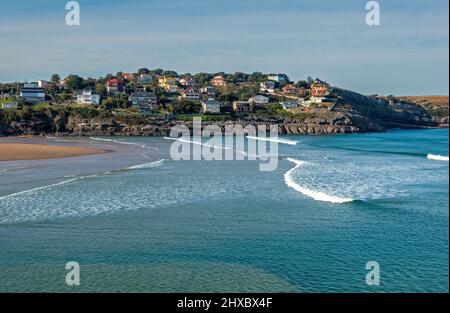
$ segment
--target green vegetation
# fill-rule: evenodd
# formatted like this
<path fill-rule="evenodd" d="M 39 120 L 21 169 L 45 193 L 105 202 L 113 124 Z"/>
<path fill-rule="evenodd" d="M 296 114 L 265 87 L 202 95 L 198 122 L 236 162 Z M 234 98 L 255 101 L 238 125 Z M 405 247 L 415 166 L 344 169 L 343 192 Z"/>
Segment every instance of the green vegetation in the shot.
<path fill-rule="evenodd" d="M 183 115 L 177 115 L 176 118 L 177 121 L 190 122 L 192 122 L 193 118 L 201 118 L 202 123 L 203 122 L 221 122 L 226 121 L 232 119 L 232 116 L 229 114 L 187 114 Z"/>
<path fill-rule="evenodd" d="M 290 112 L 283 109 L 282 105 L 278 103 L 272 103 L 274 104 L 270 104 L 263 108 L 260 108 L 255 111 L 256 116 L 267 118 L 275 117 L 276 118 L 292 118 L 294 114 Z"/>

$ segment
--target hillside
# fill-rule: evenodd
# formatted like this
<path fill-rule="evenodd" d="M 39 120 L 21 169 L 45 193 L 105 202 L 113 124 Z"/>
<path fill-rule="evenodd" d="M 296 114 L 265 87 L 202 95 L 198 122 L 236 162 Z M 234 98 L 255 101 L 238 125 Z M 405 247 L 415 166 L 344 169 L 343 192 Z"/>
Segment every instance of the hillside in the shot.
<path fill-rule="evenodd" d="M 325 134 L 379 132 L 394 128 L 411 129 L 438 127 L 448 127 L 448 97 L 437 96 L 429 97 L 389 97 L 367 96 L 345 89 L 329 86 L 329 91 L 323 102 L 315 102 L 307 101 L 293 109 L 284 109 L 279 102 L 286 98 L 278 93 L 264 93 L 270 103 L 257 110 L 243 114 L 228 111 L 217 114 L 199 114 L 196 108 L 200 103 L 183 100 L 179 102 L 165 97 L 164 112 L 144 113 L 128 105 L 126 96 L 121 94 L 105 101 L 101 106 L 66 104 L 56 102 L 44 103 L 35 106 L 23 105 L 16 109 L 0 110 L 0 136 L 19 135 L 41 135 L 50 134 L 74 136 L 100 136 L 104 135 L 145 136 L 154 136 L 169 135 L 171 127 L 177 124 L 192 125 L 193 116 L 202 116 L 204 126 L 213 123 L 223 128 L 228 124 L 253 125 L 263 124 L 268 125 L 278 124 L 280 134 Z M 230 107 L 232 100 L 239 99 L 239 95 L 244 98 L 258 93 L 258 84 L 246 82 L 237 87 L 216 88 L 225 103 L 224 107 Z"/>
<path fill-rule="evenodd" d="M 440 123 L 442 127 L 448 127 L 449 123 L 449 96 L 443 96 L 437 95 L 439 96 L 403 96 L 398 98 L 404 101 L 417 104 L 424 108 L 434 119 Z"/>

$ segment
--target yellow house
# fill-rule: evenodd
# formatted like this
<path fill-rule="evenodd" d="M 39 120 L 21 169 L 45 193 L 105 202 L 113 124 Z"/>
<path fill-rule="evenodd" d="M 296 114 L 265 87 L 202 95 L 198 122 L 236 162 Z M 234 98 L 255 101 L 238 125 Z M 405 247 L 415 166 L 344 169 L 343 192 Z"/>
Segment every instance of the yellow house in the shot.
<path fill-rule="evenodd" d="M 169 92 L 177 92 L 178 90 L 177 82 L 175 78 L 167 76 L 163 76 L 158 78 L 159 86 Z"/>

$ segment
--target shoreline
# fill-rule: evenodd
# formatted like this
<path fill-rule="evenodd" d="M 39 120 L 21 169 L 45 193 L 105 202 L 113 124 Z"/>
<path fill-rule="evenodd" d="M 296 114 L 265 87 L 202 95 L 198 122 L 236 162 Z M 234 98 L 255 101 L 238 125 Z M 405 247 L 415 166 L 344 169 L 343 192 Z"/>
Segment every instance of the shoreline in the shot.
<path fill-rule="evenodd" d="M 127 137 L 152 137 L 161 138 L 169 136 L 170 132 L 145 133 L 141 132 L 132 133 L 123 131 L 109 132 L 89 132 L 84 133 L 79 132 L 75 133 L 62 132 L 56 133 L 24 134 L 10 134 L 4 135 L 0 133 L 0 138 L 24 139 L 37 138 L 46 138 L 50 137 L 61 138 L 71 138 L 102 137 L 116 137 L 120 138 Z M 278 135 L 291 136 L 301 135 L 314 136 L 327 136 L 349 134 L 383 133 L 385 133 L 394 130 L 402 130 L 406 131 L 411 130 L 419 130 L 442 129 L 449 129 L 449 125 L 438 125 L 440 126 L 406 127 L 391 127 L 380 130 L 356 130 L 351 128 L 347 128 L 342 131 L 330 132 L 325 131 L 311 132 L 293 132 L 292 130 L 283 132 L 279 130 Z M 211 125 L 207 121 L 204 125 Z M 192 136 L 192 130 L 190 127 L 191 134 Z M 110 150 L 105 152 L 111 152 Z"/>
<path fill-rule="evenodd" d="M 63 146 L 46 144 L 30 143 L 8 142 L 0 142 L 0 162 L 5 161 L 37 160 L 54 159 L 66 158 L 109 153 L 112 151 L 93 148 L 74 146 Z"/>

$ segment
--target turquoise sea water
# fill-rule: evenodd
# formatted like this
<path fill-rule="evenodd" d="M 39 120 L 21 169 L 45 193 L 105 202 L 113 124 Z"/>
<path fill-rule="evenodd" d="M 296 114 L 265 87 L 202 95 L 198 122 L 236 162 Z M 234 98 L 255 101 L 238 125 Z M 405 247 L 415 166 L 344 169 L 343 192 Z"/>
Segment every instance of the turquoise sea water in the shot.
<path fill-rule="evenodd" d="M 38 142 L 69 144 L 73 141 L 118 151 L 111 154 L 56 160 L 0 162 L 0 292 L 24 291 L 215 292 L 279 291 L 288 292 L 448 292 L 449 267 L 449 162 L 427 159 L 428 154 L 448 156 L 448 130 L 401 130 L 385 133 L 319 137 L 307 136 L 285 137 L 299 142 L 296 146 L 280 144 L 278 167 L 274 172 L 258 172 L 259 161 L 172 161 L 169 155 L 170 141 L 160 138 L 132 138 L 34 139 Z M 65 284 L 65 263 L 76 260 L 81 265 L 81 286 L 70 287 Z M 366 264 L 369 260 L 378 262 L 381 270 L 381 286 L 369 286 L 365 284 Z"/>

